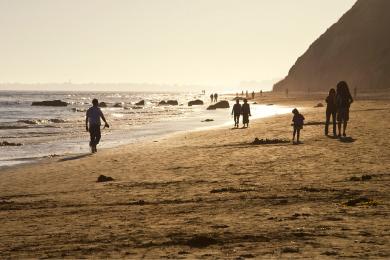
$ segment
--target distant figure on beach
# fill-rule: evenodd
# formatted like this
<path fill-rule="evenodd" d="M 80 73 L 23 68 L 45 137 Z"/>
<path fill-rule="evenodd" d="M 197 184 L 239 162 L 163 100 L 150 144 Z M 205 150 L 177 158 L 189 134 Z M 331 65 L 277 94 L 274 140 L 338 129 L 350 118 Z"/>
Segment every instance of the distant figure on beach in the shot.
<path fill-rule="evenodd" d="M 336 96 L 336 92 L 334 88 L 332 88 L 331 90 L 330 88 L 329 94 L 325 101 L 326 101 L 327 105 L 326 110 L 326 116 L 325 131 L 325 135 L 328 135 L 328 131 L 330 120 L 331 116 L 332 117 L 333 131 L 333 136 L 335 136 L 337 135 L 336 130 L 336 115 L 337 111 Z"/>
<path fill-rule="evenodd" d="M 239 103 L 239 99 L 236 99 L 236 105 L 235 103 L 232 110 L 232 114 L 234 117 L 235 127 L 238 128 L 239 126 L 239 120 L 242 108 L 241 104 Z"/>
<path fill-rule="evenodd" d="M 292 112 L 294 115 L 292 120 L 293 124 L 293 144 L 300 144 L 300 140 L 299 142 L 300 136 L 300 131 L 303 127 L 304 121 L 305 119 L 303 115 L 299 113 L 299 112 L 295 107 Z M 297 140 L 295 143 L 295 136 L 297 136 Z"/>
<path fill-rule="evenodd" d="M 213 101 L 214 95 L 212 94 L 210 94 L 211 103 L 213 103 Z"/>
<path fill-rule="evenodd" d="M 246 98 L 248 98 L 249 97 L 248 90 L 246 90 Z"/>
<path fill-rule="evenodd" d="M 217 102 L 218 98 L 218 94 L 216 92 L 214 95 L 214 102 Z"/>
<path fill-rule="evenodd" d="M 242 94 L 240 95 L 244 95 L 244 91 L 242 89 Z"/>
<path fill-rule="evenodd" d="M 244 104 L 243 104 L 241 109 L 241 113 L 243 117 L 243 125 L 244 129 L 245 127 L 249 127 L 249 116 L 251 116 L 251 113 L 249 104 L 247 103 L 247 99 L 244 99 Z"/>
<path fill-rule="evenodd" d="M 252 99 L 256 98 L 255 97 L 255 92 L 253 90 L 252 95 Z"/>
<path fill-rule="evenodd" d="M 92 153 L 96 153 L 97 151 L 96 145 L 100 143 L 99 142 L 101 138 L 101 133 L 100 129 L 101 123 L 100 119 L 101 117 L 105 124 L 105 127 L 109 128 L 109 125 L 106 120 L 101 110 L 98 106 L 99 103 L 97 99 L 93 99 L 92 102 L 93 106 L 88 109 L 86 113 L 86 131 L 90 133 L 90 141 L 89 145 Z"/>
<path fill-rule="evenodd" d="M 260 90 L 260 96 L 262 97 L 263 92 L 264 91 Z"/>
<path fill-rule="evenodd" d="M 349 88 L 346 82 L 344 81 L 340 81 L 337 85 L 336 102 L 337 106 L 337 110 L 338 132 L 338 137 L 341 137 L 341 127 L 343 124 L 343 136 L 346 137 L 346 130 L 349 119 L 349 112 L 350 106 L 353 102 L 353 99 L 350 93 Z"/>

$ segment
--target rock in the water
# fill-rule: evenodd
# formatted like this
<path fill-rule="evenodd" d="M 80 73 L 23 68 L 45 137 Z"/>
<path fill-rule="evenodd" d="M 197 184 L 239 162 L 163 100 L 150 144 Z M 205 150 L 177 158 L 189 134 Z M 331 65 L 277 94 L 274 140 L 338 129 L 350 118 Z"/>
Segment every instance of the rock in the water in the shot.
<path fill-rule="evenodd" d="M 176 100 L 168 100 L 166 103 L 169 105 L 178 105 L 178 101 Z"/>
<path fill-rule="evenodd" d="M 200 122 L 211 122 L 215 120 L 213 119 L 206 119 L 202 121 Z"/>
<path fill-rule="evenodd" d="M 115 180 L 111 177 L 103 175 L 100 175 L 97 180 L 97 182 L 104 182 L 113 181 Z"/>
<path fill-rule="evenodd" d="M 213 105 L 211 105 L 206 109 L 209 110 L 213 110 L 221 108 L 229 108 L 230 106 L 228 101 L 224 100 L 223 101 L 219 101 L 219 102 Z"/>
<path fill-rule="evenodd" d="M 198 105 L 202 105 L 205 103 L 201 100 L 197 99 L 197 100 L 190 101 L 188 102 L 188 106 Z"/>
<path fill-rule="evenodd" d="M 116 103 L 116 105 L 115 103 L 113 107 L 120 108 L 124 105 L 121 103 Z"/>
<path fill-rule="evenodd" d="M 160 106 L 163 105 L 167 105 L 167 102 L 165 100 L 161 100 L 163 101 L 160 101 L 158 105 Z"/>
<path fill-rule="evenodd" d="M 325 106 L 321 103 L 318 103 L 315 107 L 314 105 L 315 108 L 319 107 L 323 107 Z"/>
<path fill-rule="evenodd" d="M 145 105 L 145 101 L 143 100 L 140 101 L 136 103 L 135 104 L 135 105 L 140 106 L 144 106 Z"/>
<path fill-rule="evenodd" d="M 69 103 L 59 100 L 54 100 L 50 101 L 44 101 L 32 102 L 32 106 L 67 106 L 68 104 Z"/>
<path fill-rule="evenodd" d="M 66 123 L 66 120 L 54 118 L 55 119 L 50 119 L 47 121 L 54 123 Z"/>
<path fill-rule="evenodd" d="M 98 106 L 101 107 L 105 107 L 103 108 L 107 107 L 107 104 L 104 102 L 100 102 Z"/>
<path fill-rule="evenodd" d="M 1 142 L 0 141 L 0 146 L 22 146 L 22 144 L 20 143 L 12 143 L 5 141 Z"/>

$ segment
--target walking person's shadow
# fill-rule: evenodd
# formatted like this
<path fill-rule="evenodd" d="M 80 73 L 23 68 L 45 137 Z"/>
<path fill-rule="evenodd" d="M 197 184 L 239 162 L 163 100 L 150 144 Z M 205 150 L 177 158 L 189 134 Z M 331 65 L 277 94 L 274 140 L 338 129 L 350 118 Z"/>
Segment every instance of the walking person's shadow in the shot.
<path fill-rule="evenodd" d="M 352 143 L 356 141 L 358 139 L 355 139 L 351 137 L 340 137 L 339 140 L 340 142 L 347 143 Z"/>

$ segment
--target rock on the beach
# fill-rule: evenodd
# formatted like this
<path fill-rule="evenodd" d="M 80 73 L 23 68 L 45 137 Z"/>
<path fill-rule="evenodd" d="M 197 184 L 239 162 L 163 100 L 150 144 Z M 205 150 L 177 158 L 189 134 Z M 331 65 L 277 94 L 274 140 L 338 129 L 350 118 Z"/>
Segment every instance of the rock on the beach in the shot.
<path fill-rule="evenodd" d="M 315 107 L 314 105 L 315 108 L 319 107 L 323 107 L 325 106 L 321 103 L 318 103 Z"/>
<path fill-rule="evenodd" d="M 0 141 L 0 146 L 22 146 L 22 144 L 20 143 L 12 143 L 5 141 L 1 142 Z"/>
<path fill-rule="evenodd" d="M 223 101 L 219 101 L 219 102 L 213 105 L 211 105 L 206 109 L 209 110 L 214 110 L 220 108 L 229 108 L 230 106 L 228 101 L 224 100 Z"/>
<path fill-rule="evenodd" d="M 103 175 L 100 175 L 97 180 L 97 182 L 105 182 L 112 181 L 115 180 L 111 177 Z"/>
<path fill-rule="evenodd" d="M 202 121 L 200 122 L 211 122 L 215 120 L 213 119 L 206 119 Z"/>
<path fill-rule="evenodd" d="M 164 100 L 160 101 L 158 104 L 159 106 L 163 105 L 167 105 L 167 102 Z"/>
<path fill-rule="evenodd" d="M 121 108 L 123 106 L 122 103 L 116 103 L 116 105 L 115 103 L 113 107 L 117 108 Z"/>
<path fill-rule="evenodd" d="M 254 141 L 250 144 L 256 145 L 260 145 L 273 144 L 277 144 L 290 143 L 290 141 L 286 139 L 266 139 L 268 138 L 264 139 L 260 139 L 256 137 Z"/>
<path fill-rule="evenodd" d="M 144 106 L 145 105 L 145 101 L 143 100 L 140 101 L 134 104 L 137 106 Z"/>
<path fill-rule="evenodd" d="M 178 101 L 176 100 L 168 100 L 166 103 L 169 105 L 178 105 Z"/>
<path fill-rule="evenodd" d="M 57 107 L 63 106 L 67 106 L 68 104 L 69 103 L 59 100 L 53 100 L 51 101 L 42 101 L 32 102 L 32 106 L 59 106 Z"/>
<path fill-rule="evenodd" d="M 190 101 L 188 102 L 188 106 L 198 105 L 202 105 L 205 103 L 201 100 L 197 99 L 197 100 Z"/>
<path fill-rule="evenodd" d="M 100 102 L 98 106 L 101 107 L 105 107 L 103 108 L 107 107 L 107 104 L 104 102 Z"/>

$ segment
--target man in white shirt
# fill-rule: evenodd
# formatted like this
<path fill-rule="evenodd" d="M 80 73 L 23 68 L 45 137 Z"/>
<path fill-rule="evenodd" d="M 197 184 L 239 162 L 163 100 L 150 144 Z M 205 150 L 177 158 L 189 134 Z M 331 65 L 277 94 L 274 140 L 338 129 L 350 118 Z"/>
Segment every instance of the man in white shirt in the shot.
<path fill-rule="evenodd" d="M 98 106 L 99 103 L 97 99 L 93 99 L 92 102 L 93 106 L 88 109 L 86 113 L 86 129 L 90 134 L 90 145 L 92 153 L 98 152 L 96 147 L 100 140 L 101 136 L 100 128 L 101 124 L 100 117 L 104 121 L 105 125 L 105 127 L 109 128 L 109 126 L 101 110 Z"/>

